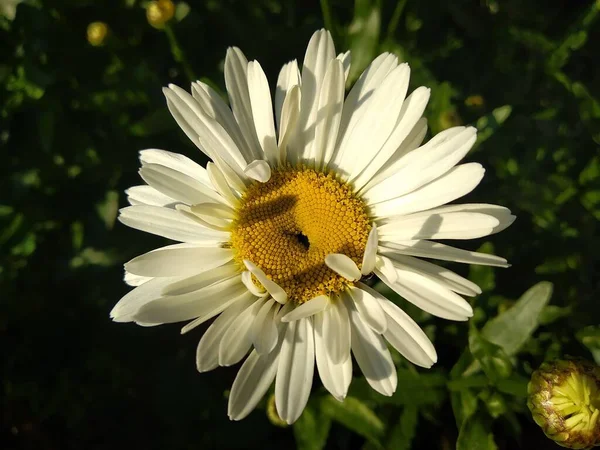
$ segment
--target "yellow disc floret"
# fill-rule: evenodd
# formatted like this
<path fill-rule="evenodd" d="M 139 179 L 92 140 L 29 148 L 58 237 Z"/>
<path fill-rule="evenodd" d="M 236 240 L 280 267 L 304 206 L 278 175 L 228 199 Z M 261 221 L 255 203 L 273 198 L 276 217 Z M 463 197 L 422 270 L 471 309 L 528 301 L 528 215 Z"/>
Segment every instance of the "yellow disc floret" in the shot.
<path fill-rule="evenodd" d="M 231 232 L 231 245 L 235 252 L 236 261 L 243 267 L 243 259 L 250 260 L 264 271 L 268 277 L 281 286 L 293 302 L 302 303 L 319 295 L 340 292 L 352 283 L 325 266 L 325 257 L 331 253 L 343 253 L 352 259 L 360 268 L 371 225 L 363 201 L 355 196 L 350 186 L 336 179 L 334 175 L 317 172 L 313 168 L 288 168 L 274 171 L 268 183 L 252 183 L 242 198 Z"/>

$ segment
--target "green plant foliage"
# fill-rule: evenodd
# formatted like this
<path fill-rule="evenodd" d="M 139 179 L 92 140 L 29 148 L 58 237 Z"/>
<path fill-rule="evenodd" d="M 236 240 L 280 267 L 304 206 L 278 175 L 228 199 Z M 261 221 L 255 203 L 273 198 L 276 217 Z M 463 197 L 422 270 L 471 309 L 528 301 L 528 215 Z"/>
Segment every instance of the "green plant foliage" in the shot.
<path fill-rule="evenodd" d="M 600 232 L 600 138 L 599 1 L 441 0 L 321 0 L 317 3 L 282 0 L 175 2 L 174 17 L 159 29 L 146 21 L 146 1 L 94 2 L 90 0 L 6 0 L 0 1 L 0 234 L 0 380 L 0 449 L 245 449 L 249 448 L 350 449 L 556 449 L 535 425 L 526 406 L 527 384 L 532 372 L 544 361 L 568 355 L 600 362 Z M 223 69 L 226 47 L 239 46 L 250 60 L 258 59 L 273 87 L 282 64 L 296 57 L 300 65 L 311 33 L 324 26 L 331 30 L 338 52 L 353 51 L 348 89 L 373 58 L 387 50 L 411 66 L 410 92 L 422 84 L 432 89 L 426 113 L 430 130 L 426 138 L 453 125 L 476 126 L 479 139 L 465 161 L 478 161 L 487 169 L 483 182 L 461 202 L 498 204 L 510 208 L 518 219 L 509 229 L 483 239 L 448 243 L 474 251 L 499 254 L 510 262 L 509 268 L 440 263 L 481 286 L 482 293 L 470 299 L 475 314 L 469 323 L 444 321 L 423 312 L 381 285 L 374 285 L 402 307 L 425 331 L 436 347 L 439 361 L 430 369 L 417 368 L 392 349 L 399 389 L 389 398 L 372 391 L 356 365 L 348 396 L 342 404 L 327 394 L 317 379 L 306 411 L 293 426 L 277 427 L 267 417 L 265 399 L 247 419 L 236 423 L 227 419 L 227 397 L 238 366 L 198 375 L 193 364 L 196 346 L 208 323 L 181 337 L 178 325 L 145 328 L 111 322 L 108 311 L 130 288 L 123 283 L 122 263 L 167 242 L 120 225 L 117 210 L 126 205 L 125 189 L 139 184 L 137 151 L 154 147 L 181 153 L 204 165 L 206 158 L 183 134 L 169 113 L 160 87 L 173 83 L 186 88 L 198 78 L 226 96 Z M 90 38 L 88 26 L 96 22 L 96 34 Z"/>
<path fill-rule="evenodd" d="M 498 448 L 494 441 L 494 439 L 490 429 L 489 422 L 478 416 L 473 415 L 467 420 L 463 424 L 460 430 L 456 445 L 456 450 L 497 450 Z"/>
<path fill-rule="evenodd" d="M 524 293 L 521 297 L 510 309 L 487 322 L 482 330 L 482 334 L 489 342 L 498 346 L 509 356 L 514 355 L 530 337 L 537 328 L 540 314 L 550 299 L 553 288 L 552 284 L 547 282 L 542 282 L 537 284 Z"/>

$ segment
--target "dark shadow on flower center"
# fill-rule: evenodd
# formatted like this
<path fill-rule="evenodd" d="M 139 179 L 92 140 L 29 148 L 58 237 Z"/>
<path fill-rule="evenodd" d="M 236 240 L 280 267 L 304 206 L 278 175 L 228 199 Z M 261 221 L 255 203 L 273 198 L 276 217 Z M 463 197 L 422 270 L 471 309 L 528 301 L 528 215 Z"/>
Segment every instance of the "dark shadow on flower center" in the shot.
<path fill-rule="evenodd" d="M 301 233 L 296 233 L 295 236 L 299 243 L 307 250 L 309 249 L 310 245 L 310 244 L 309 240 L 307 236 Z"/>

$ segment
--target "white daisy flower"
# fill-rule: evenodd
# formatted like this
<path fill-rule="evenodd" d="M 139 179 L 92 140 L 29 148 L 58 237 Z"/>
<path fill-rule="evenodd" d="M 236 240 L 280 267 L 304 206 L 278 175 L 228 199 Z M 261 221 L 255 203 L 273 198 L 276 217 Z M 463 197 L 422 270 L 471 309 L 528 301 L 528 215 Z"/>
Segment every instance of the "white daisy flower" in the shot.
<path fill-rule="evenodd" d="M 352 354 L 370 386 L 382 395 L 391 396 L 397 387 L 397 376 L 387 343 L 416 365 L 429 368 L 437 361 L 436 351 L 427 336 L 405 312 L 361 280 L 373 274 L 402 297 L 432 315 L 462 322 L 472 315 L 472 307 L 462 296 L 475 296 L 481 292 L 478 286 L 453 272 L 419 258 L 507 267 L 505 258 L 468 251 L 431 241 L 435 239 L 471 239 L 497 233 L 515 220 L 507 208 L 486 204 L 444 205 L 472 191 L 481 181 L 485 170 L 477 163 L 458 164 L 476 141 L 476 129 L 460 126 L 444 131 L 421 146 L 428 126 L 422 116 L 430 92 L 422 86 L 406 97 L 411 69 L 387 52 L 376 58 L 360 77 L 346 97 L 344 88 L 350 64 L 350 52 L 337 55 L 329 32 L 320 29 L 311 37 L 301 71 L 295 60 L 284 65 L 278 77 L 273 103 L 266 76 L 257 61 L 249 62 L 239 48 L 228 49 L 224 69 L 231 110 L 215 91 L 202 82 L 193 83 L 191 95 L 174 84 L 164 89 L 169 110 L 188 137 L 212 160 L 205 168 L 182 155 L 154 149 L 141 151 L 141 175 L 146 184 L 126 191 L 131 205 L 121 210 L 119 220 L 128 226 L 180 242 L 142 255 L 125 264 L 125 281 L 136 288 L 122 298 L 110 313 L 114 320 L 147 326 L 186 321 L 182 334 L 218 315 L 200 340 L 197 352 L 197 369 L 202 372 L 244 361 L 233 384 L 227 413 L 232 420 L 242 419 L 253 410 L 275 380 L 275 401 L 279 416 L 289 424 L 298 419 L 307 403 L 313 382 L 315 362 L 322 384 L 337 400 L 344 400 L 352 379 Z"/>

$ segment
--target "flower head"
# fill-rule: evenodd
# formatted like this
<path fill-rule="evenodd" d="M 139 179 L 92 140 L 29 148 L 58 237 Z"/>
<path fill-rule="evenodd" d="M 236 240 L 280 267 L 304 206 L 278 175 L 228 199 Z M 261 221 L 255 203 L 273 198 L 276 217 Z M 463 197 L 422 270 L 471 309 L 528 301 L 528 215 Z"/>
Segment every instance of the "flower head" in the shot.
<path fill-rule="evenodd" d="M 146 8 L 146 15 L 148 23 L 152 26 L 159 29 L 164 28 L 165 24 L 171 20 L 175 13 L 175 6 L 171 0 L 158 0 L 149 2 Z"/>
<path fill-rule="evenodd" d="M 600 367 L 584 360 L 557 360 L 544 363 L 533 373 L 528 388 L 528 406 L 536 423 L 540 426 L 547 436 L 561 446 L 576 449 L 582 449 L 600 445 Z"/>
<path fill-rule="evenodd" d="M 86 34 L 88 42 L 93 46 L 97 47 L 102 46 L 105 42 L 109 32 L 109 29 L 106 23 L 102 22 L 93 22 L 88 25 Z"/>
<path fill-rule="evenodd" d="M 352 354 L 373 390 L 390 397 L 396 389 L 397 377 L 387 343 L 416 365 L 428 368 L 438 360 L 435 349 L 421 328 L 401 309 L 370 286 L 377 278 L 402 297 L 435 316 L 464 322 L 472 315 L 472 307 L 461 295 L 474 296 L 481 292 L 477 285 L 450 271 L 420 258 L 507 267 L 506 259 L 435 243 L 433 239 L 472 239 L 499 232 L 515 220 L 506 208 L 487 204 L 444 205 L 472 191 L 483 178 L 484 169 L 475 163 L 457 165 L 476 141 L 476 129 L 456 126 L 441 133 L 422 146 L 428 123 L 421 117 L 429 97 L 429 89 L 421 87 L 407 96 L 410 68 L 388 52 L 376 57 L 345 97 L 345 85 L 350 63 L 350 52 L 336 55 L 330 34 L 322 29 L 311 37 L 301 71 L 295 60 L 284 65 L 277 80 L 274 100 L 260 63 L 247 60 L 238 48 L 229 48 L 225 62 L 225 80 L 231 108 L 206 83 L 193 82 L 191 94 L 174 85 L 164 89 L 169 109 L 184 132 L 211 160 L 205 168 L 182 155 L 154 149 L 141 151 L 141 176 L 147 184 L 127 190 L 130 206 L 121 210 L 120 220 L 126 225 L 180 242 L 139 256 L 126 264 L 125 282 L 137 287 L 123 298 L 110 313 L 115 321 L 151 325 L 187 321 L 183 333 L 216 316 L 197 347 L 197 368 L 202 372 L 244 361 L 230 391 L 228 414 L 235 421 L 251 413 L 275 379 L 275 404 L 278 415 L 285 423 L 293 423 L 301 414 L 310 395 L 315 365 L 323 385 L 337 400 L 344 400 L 352 377 Z"/>

